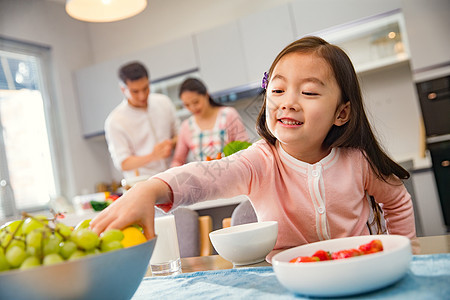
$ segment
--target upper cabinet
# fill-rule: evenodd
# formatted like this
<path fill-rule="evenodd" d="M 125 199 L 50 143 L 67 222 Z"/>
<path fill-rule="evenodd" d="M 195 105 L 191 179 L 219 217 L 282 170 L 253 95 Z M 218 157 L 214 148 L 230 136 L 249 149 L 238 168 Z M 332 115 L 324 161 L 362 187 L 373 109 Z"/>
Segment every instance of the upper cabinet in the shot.
<path fill-rule="evenodd" d="M 199 71 L 208 88 L 211 93 L 239 86 L 248 83 L 248 78 L 247 71 L 245 67 L 245 60 L 242 41 L 237 21 L 205 31 L 201 32 L 195 35 L 199 61 Z"/>
<path fill-rule="evenodd" d="M 244 17 L 239 20 L 239 26 L 241 33 L 243 47 L 245 58 L 245 64 L 248 76 L 248 81 L 251 83 L 261 81 L 264 72 L 267 71 L 277 55 L 282 49 L 294 40 L 295 36 L 293 29 L 294 25 L 290 15 L 290 5 L 286 4 Z"/>
<path fill-rule="evenodd" d="M 136 60 L 143 62 L 149 69 L 151 80 L 158 80 L 190 71 L 196 70 L 198 67 L 192 36 L 188 36 L 167 43 L 156 46 L 134 54 L 132 57 Z"/>
<path fill-rule="evenodd" d="M 77 88 L 77 94 L 79 101 L 79 105 L 84 137 L 91 137 L 104 133 L 104 123 L 109 113 L 113 110 L 115 106 L 119 104 L 123 97 L 119 87 L 118 73 L 118 69 L 121 64 L 117 61 L 110 61 L 92 66 L 80 70 L 75 73 L 76 84 Z"/>
<path fill-rule="evenodd" d="M 104 134 L 104 123 L 109 113 L 122 101 L 123 97 L 119 87 L 118 70 L 123 64 L 133 61 L 139 61 L 146 65 L 150 73 L 151 81 L 177 75 L 177 74 L 189 72 L 197 69 L 197 64 L 192 37 L 186 37 L 174 41 L 119 58 L 115 60 L 97 64 L 77 71 L 75 75 L 77 89 L 83 127 L 83 136 L 88 137 Z"/>
<path fill-rule="evenodd" d="M 450 0 L 403 0 L 403 10 L 410 46 L 412 67 L 414 71 L 423 71 L 430 68 L 438 67 L 444 65 L 449 65 L 450 61 Z"/>
<path fill-rule="evenodd" d="M 199 61 L 199 70 L 202 78 L 209 88 L 210 92 L 214 93 L 261 81 L 264 71 L 267 71 L 277 54 L 288 44 L 294 40 L 294 24 L 291 17 L 289 3 L 249 15 L 227 24 L 195 34 Z"/>
<path fill-rule="evenodd" d="M 354 66 L 357 73 L 376 70 L 409 61 L 410 57 L 403 16 L 399 10 L 345 24 L 325 30 L 316 34 L 329 42 L 340 46 L 349 56 Z"/>
<path fill-rule="evenodd" d="M 401 0 L 379 0 L 375 1 L 371 0 L 316 0 L 312 1 L 298 0 L 294 0 L 292 4 L 297 36 L 302 37 L 338 25 L 354 21 L 358 19 L 364 18 L 401 8 Z"/>

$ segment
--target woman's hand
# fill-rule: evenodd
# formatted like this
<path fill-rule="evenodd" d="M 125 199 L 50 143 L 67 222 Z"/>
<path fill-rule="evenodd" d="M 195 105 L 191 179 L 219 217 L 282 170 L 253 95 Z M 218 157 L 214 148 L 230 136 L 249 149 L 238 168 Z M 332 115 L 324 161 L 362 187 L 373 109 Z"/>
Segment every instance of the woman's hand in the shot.
<path fill-rule="evenodd" d="M 158 179 L 150 179 L 144 182 L 137 183 L 121 197 L 111 204 L 92 220 L 89 227 L 98 234 L 109 229 L 122 229 L 133 224 L 137 224 L 143 228 L 146 238 L 150 239 L 154 237 L 154 217 L 155 209 L 154 207 L 156 203 L 165 203 L 171 201 L 170 189 L 166 183 Z"/>

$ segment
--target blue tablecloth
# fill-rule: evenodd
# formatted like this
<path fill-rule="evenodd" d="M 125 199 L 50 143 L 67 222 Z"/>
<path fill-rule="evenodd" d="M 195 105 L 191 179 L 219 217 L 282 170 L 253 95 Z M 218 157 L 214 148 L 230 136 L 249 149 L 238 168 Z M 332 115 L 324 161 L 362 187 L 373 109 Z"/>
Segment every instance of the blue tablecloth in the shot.
<path fill-rule="evenodd" d="M 152 277 L 144 279 L 132 299 L 136 300 L 141 299 L 244 299 L 308 299 L 291 293 L 278 282 L 272 267 L 251 267 L 214 271 L 204 271 L 164 277 Z M 352 299 L 450 299 L 450 254 L 438 254 L 434 255 L 426 255 L 414 256 L 408 273 L 397 283 L 377 291 L 350 297 Z"/>

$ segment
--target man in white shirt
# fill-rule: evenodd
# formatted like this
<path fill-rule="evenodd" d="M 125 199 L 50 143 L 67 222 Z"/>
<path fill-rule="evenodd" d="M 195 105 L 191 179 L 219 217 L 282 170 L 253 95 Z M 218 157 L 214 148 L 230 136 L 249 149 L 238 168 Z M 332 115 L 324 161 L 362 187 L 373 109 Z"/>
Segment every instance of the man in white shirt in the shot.
<path fill-rule="evenodd" d="M 138 176 L 150 176 L 166 170 L 170 165 L 172 151 L 176 143 L 179 125 L 179 120 L 176 116 L 176 109 L 172 102 L 167 96 L 160 94 L 150 94 L 149 76 L 146 67 L 136 61 L 123 66 L 119 69 L 120 85 L 125 98 L 109 115 L 105 122 L 105 134 L 111 156 L 115 167 L 122 172 L 126 179 Z"/>

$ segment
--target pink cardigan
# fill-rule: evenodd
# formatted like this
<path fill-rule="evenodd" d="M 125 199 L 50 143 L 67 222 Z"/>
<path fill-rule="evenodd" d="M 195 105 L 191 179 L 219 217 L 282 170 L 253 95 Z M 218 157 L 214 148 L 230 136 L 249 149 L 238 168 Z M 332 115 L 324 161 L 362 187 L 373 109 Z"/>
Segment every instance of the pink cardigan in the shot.
<path fill-rule="evenodd" d="M 182 205 L 187 205 L 211 199 L 225 198 L 243 194 L 248 195 L 255 209 L 259 221 L 278 220 L 278 238 L 274 249 L 283 249 L 327 239 L 370 234 L 366 224 L 370 211 L 367 195 L 372 195 L 382 206 L 388 232 L 414 238 L 416 233 L 411 198 L 403 184 L 399 181 L 389 184 L 377 178 L 359 149 L 333 148 L 330 154 L 315 164 L 310 164 L 297 160 L 285 152 L 279 145 L 273 146 L 262 140 L 255 143 L 249 148 L 217 161 L 203 162 L 194 162 L 181 167 L 173 168 L 155 176 L 168 184 L 173 192 L 172 208 Z M 272 250 L 269 260 L 275 252 Z"/>

